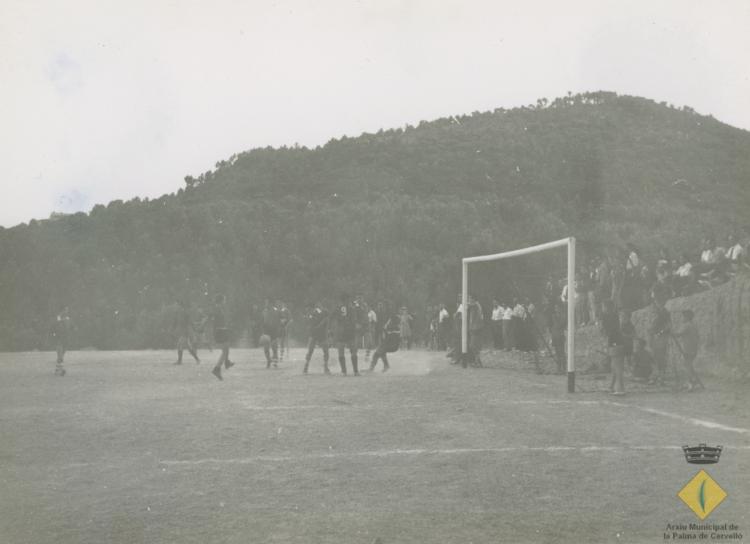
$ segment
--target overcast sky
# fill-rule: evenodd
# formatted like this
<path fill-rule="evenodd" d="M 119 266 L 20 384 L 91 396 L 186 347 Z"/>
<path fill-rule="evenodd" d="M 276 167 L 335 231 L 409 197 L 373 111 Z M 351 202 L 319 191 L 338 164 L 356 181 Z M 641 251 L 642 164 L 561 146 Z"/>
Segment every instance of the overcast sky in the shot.
<path fill-rule="evenodd" d="M 237 152 L 269 145 L 319 145 L 330 139 L 479 110 L 517 106 L 574 92 L 608 90 L 687 106 L 743 129 L 750 129 L 750 3 L 746 1 L 501 1 L 440 0 L 304 1 L 68 0 L 64 1 L 0 0 L 0 139 L 3 197 L 0 201 L 0 225 L 9 226 L 58 211 L 88 211 L 94 204 L 140 196 L 154 197 L 180 188 L 185 174 L 197 175 Z"/>

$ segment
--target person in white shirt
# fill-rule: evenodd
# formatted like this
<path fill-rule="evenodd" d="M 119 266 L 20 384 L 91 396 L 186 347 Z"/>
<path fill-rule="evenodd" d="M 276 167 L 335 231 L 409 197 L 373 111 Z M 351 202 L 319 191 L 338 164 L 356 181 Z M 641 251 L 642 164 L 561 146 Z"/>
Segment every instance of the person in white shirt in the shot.
<path fill-rule="evenodd" d="M 714 254 L 714 245 L 712 239 L 706 238 L 703 243 L 703 249 L 701 255 L 700 261 L 702 265 L 707 265 L 708 268 L 712 267 L 716 262 L 716 258 Z"/>
<path fill-rule="evenodd" d="M 369 360 L 371 351 L 378 345 L 380 339 L 377 338 L 378 318 L 377 314 L 373 308 L 369 307 L 367 314 L 367 328 L 365 336 L 366 350 L 366 359 Z"/>
<path fill-rule="evenodd" d="M 446 309 L 445 305 L 441 304 L 438 314 L 438 349 L 442 351 L 447 348 L 449 337 L 449 331 L 450 315 Z"/>
<path fill-rule="evenodd" d="M 441 304 L 440 306 L 439 317 L 439 321 L 440 323 L 444 323 L 450 316 L 445 306 Z"/>
<path fill-rule="evenodd" d="M 523 321 L 526 315 L 526 311 L 524 307 L 518 299 L 513 299 L 513 307 L 511 317 L 511 348 L 515 351 L 520 348 L 520 344 L 523 334 Z"/>
<path fill-rule="evenodd" d="M 502 336 L 503 346 L 506 351 L 510 351 L 512 348 L 512 336 L 511 327 L 513 312 L 513 307 L 509 304 L 506 306 L 501 306 L 503 310 L 502 313 Z"/>
<path fill-rule="evenodd" d="M 742 259 L 744 255 L 745 251 L 743 247 L 736 239 L 734 235 L 730 234 L 727 239 L 728 243 L 727 244 L 728 248 L 726 251 L 726 258 L 728 259 L 732 266 L 738 265 Z"/>
<path fill-rule="evenodd" d="M 458 305 L 453 317 L 453 329 L 454 333 L 453 340 L 453 345 L 447 356 L 452 359 L 452 364 L 456 364 L 460 361 L 462 348 L 461 344 L 462 336 L 462 313 L 463 311 L 462 296 L 459 292 L 458 299 Z"/>
<path fill-rule="evenodd" d="M 682 259 L 683 264 L 679 266 L 676 270 L 675 275 L 679 277 L 689 277 L 691 273 L 693 265 L 690 261 L 689 257 L 685 254 L 683 254 Z"/>
<path fill-rule="evenodd" d="M 568 284 L 566 280 L 562 289 L 560 298 L 562 302 L 567 304 L 568 298 Z M 575 288 L 577 288 L 578 284 L 577 280 L 574 280 L 573 285 L 574 285 L 574 291 L 573 295 L 574 299 L 574 304 L 577 300 L 577 293 L 575 292 Z"/>
<path fill-rule="evenodd" d="M 502 349 L 502 317 L 504 309 L 497 300 L 493 300 L 493 308 L 491 316 L 492 326 L 492 331 L 494 347 L 497 350 Z"/>

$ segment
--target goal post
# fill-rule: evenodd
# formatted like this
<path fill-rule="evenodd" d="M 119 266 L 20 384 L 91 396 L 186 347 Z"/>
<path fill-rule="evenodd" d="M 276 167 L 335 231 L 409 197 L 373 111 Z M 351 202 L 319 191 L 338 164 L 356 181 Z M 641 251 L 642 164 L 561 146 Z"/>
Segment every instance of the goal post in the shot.
<path fill-rule="evenodd" d="M 462 306 L 464 310 L 461 314 L 462 327 L 461 332 L 461 354 L 466 355 L 468 351 L 468 295 L 469 291 L 468 280 L 468 268 L 469 264 L 494 261 L 526 255 L 561 247 L 567 247 L 567 363 L 568 393 L 575 393 L 575 297 L 575 267 L 576 241 L 574 237 L 567 238 L 538 245 L 496 254 L 462 258 Z"/>

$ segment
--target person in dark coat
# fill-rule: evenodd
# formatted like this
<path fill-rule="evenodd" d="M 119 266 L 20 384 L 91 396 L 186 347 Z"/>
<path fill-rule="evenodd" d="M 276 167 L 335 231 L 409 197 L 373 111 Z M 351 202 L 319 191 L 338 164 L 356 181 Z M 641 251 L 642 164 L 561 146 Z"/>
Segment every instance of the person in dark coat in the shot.
<path fill-rule="evenodd" d="M 316 346 L 320 346 L 323 352 L 324 362 L 324 370 L 325 374 L 331 374 L 328 366 L 329 356 L 328 331 L 330 314 L 319 302 L 308 316 L 309 323 L 308 346 L 303 373 L 307 374 L 310 361 Z"/>
<path fill-rule="evenodd" d="M 383 312 L 382 317 L 385 321 L 382 334 L 378 342 L 378 346 L 373 354 L 369 370 L 373 372 L 379 360 L 383 360 L 383 372 L 389 371 L 390 367 L 387 354 L 398 350 L 401 338 L 400 333 L 400 318 L 390 308 L 388 312 Z"/>
<path fill-rule="evenodd" d="M 68 307 L 66 305 L 55 318 L 52 327 L 51 333 L 55 346 L 57 358 L 56 361 L 55 375 L 59 376 L 63 376 L 67 373 L 63 366 L 64 355 L 67 350 L 71 324 Z"/>
<path fill-rule="evenodd" d="M 341 368 L 342 374 L 347 375 L 345 351 L 347 348 L 350 353 L 353 372 L 354 376 L 359 376 L 358 367 L 358 348 L 356 340 L 357 322 L 357 317 L 355 309 L 346 296 L 344 296 L 336 310 L 332 313 L 330 323 L 333 340 L 338 352 L 338 358 Z"/>
<path fill-rule="evenodd" d="M 212 323 L 214 340 L 216 346 L 221 349 L 221 353 L 217 362 L 212 371 L 212 372 L 219 380 L 223 380 L 221 370 L 222 364 L 227 370 L 234 365 L 229 358 L 230 335 L 226 317 L 225 298 L 223 295 L 216 295 L 210 318 Z"/>

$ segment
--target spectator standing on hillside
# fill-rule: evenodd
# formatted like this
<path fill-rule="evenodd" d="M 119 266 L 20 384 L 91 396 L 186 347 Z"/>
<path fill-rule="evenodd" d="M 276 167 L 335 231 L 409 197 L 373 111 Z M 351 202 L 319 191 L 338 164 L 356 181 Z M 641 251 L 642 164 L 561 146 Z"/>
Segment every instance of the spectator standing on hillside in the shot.
<path fill-rule="evenodd" d="M 652 319 L 651 324 L 648 330 L 650 347 L 656 367 L 656 374 L 649 383 L 655 383 L 659 385 L 664 385 L 667 367 L 668 349 L 668 343 L 671 330 L 671 321 L 669 312 L 659 298 L 654 298 L 652 306 Z"/>
<path fill-rule="evenodd" d="M 591 287 L 589 283 L 589 270 L 585 269 L 577 275 L 575 283 L 575 308 L 577 319 L 579 325 L 587 325 L 591 322 L 591 317 L 589 313 L 589 309 L 588 294 Z"/>
<path fill-rule="evenodd" d="M 652 287 L 656 281 L 656 277 L 654 269 L 650 265 L 644 264 L 641 269 L 640 274 L 640 283 L 642 287 L 640 303 L 639 308 L 647 306 L 651 303 Z"/>
<path fill-rule="evenodd" d="M 626 246 L 626 250 L 628 255 L 625 268 L 628 273 L 636 274 L 640 269 L 641 261 L 639 253 L 637 249 L 634 244 L 628 243 Z"/>
<path fill-rule="evenodd" d="M 671 260 L 667 248 L 664 247 L 660 248 L 656 265 L 657 269 L 662 268 L 666 269 L 671 265 Z"/>
<path fill-rule="evenodd" d="M 628 255 L 626 263 L 621 296 L 621 309 L 632 311 L 640 307 L 643 296 L 642 293 L 642 286 L 640 272 L 642 264 L 642 260 L 637 250 L 633 244 L 628 244 Z"/>
<path fill-rule="evenodd" d="M 219 358 L 212 372 L 219 380 L 223 380 L 221 369 L 222 365 L 228 370 L 234 365 L 229 358 L 230 333 L 227 323 L 225 303 L 225 297 L 222 295 L 216 295 L 210 317 L 212 323 L 214 343 L 221 351 Z"/>
<path fill-rule="evenodd" d="M 681 256 L 680 264 L 676 269 L 673 278 L 673 283 L 676 293 L 684 296 L 685 287 L 690 283 L 690 278 L 693 274 L 693 265 L 689 257 L 685 252 Z"/>
<path fill-rule="evenodd" d="M 729 234 L 727 240 L 727 244 L 726 257 L 733 272 L 736 272 L 739 268 L 745 257 L 745 249 L 733 234 Z"/>
<path fill-rule="evenodd" d="M 702 243 L 702 250 L 698 270 L 699 274 L 707 274 L 711 272 L 716 262 L 716 256 L 714 250 L 714 242 L 712 238 L 706 236 Z"/>
<path fill-rule="evenodd" d="M 682 356 L 684 365 L 688 380 L 687 390 L 692 391 L 697 388 L 704 389 L 706 388 L 698 376 L 694 368 L 694 361 L 698 352 L 700 337 L 698 329 L 693 320 L 694 316 L 693 311 L 688 309 L 682 312 L 683 323 L 674 333 L 675 341 Z"/>
<path fill-rule="evenodd" d="M 656 281 L 651 290 L 651 299 L 657 302 L 662 306 L 675 295 L 669 282 L 669 274 L 665 268 L 658 268 L 657 273 Z"/>
<path fill-rule="evenodd" d="M 608 353 L 611 365 L 612 376 L 609 391 L 616 395 L 621 395 L 625 393 L 624 384 L 624 340 L 622 336 L 618 314 L 612 301 L 606 301 L 604 305 L 604 311 L 602 317 L 602 329 L 607 339 Z"/>
<path fill-rule="evenodd" d="M 60 376 L 65 376 L 66 372 L 63 366 L 65 353 L 67 349 L 71 327 L 71 321 L 69 313 L 69 309 L 66 305 L 56 316 L 53 322 L 51 333 L 55 347 L 56 353 L 56 360 L 55 375 Z"/>

